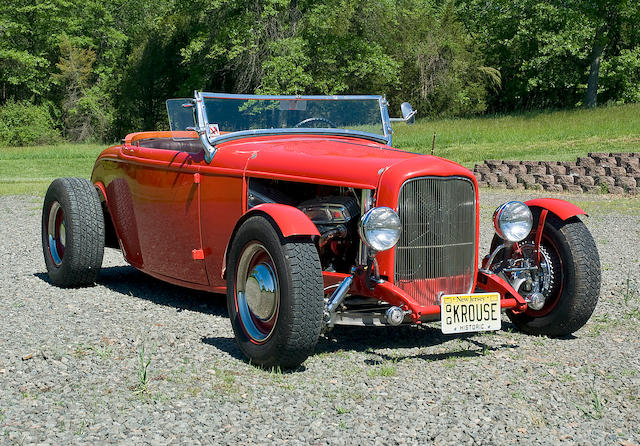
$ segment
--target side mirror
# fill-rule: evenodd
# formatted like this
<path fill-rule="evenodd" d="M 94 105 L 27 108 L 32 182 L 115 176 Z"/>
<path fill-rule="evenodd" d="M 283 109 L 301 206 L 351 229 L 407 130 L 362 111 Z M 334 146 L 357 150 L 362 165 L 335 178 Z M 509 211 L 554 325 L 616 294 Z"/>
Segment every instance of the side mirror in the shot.
<path fill-rule="evenodd" d="M 411 105 L 407 102 L 401 103 L 402 118 L 390 118 L 390 122 L 397 122 L 401 121 L 405 122 L 409 125 L 414 124 L 417 111 L 413 109 Z"/>
<path fill-rule="evenodd" d="M 412 107 L 410 103 L 406 102 L 405 102 L 401 104 L 401 109 L 403 120 L 409 125 L 414 124 L 415 120 L 415 115 L 417 112 Z"/>

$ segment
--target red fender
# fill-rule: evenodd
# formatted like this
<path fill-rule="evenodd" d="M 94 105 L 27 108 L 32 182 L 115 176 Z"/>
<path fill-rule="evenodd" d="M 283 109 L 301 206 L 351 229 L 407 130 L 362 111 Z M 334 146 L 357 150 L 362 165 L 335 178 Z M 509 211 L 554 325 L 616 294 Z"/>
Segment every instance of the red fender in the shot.
<path fill-rule="evenodd" d="M 574 216 L 581 215 L 589 215 L 579 207 L 567 201 L 553 198 L 537 198 L 525 202 L 526 205 L 530 207 L 538 207 L 544 209 L 546 209 L 559 217 L 560 219 L 565 220 Z"/>
<path fill-rule="evenodd" d="M 226 268 L 228 251 L 234 239 L 238 229 L 247 219 L 255 215 L 266 215 L 272 219 L 284 237 L 296 236 L 320 236 L 318 229 L 308 216 L 298 209 L 294 207 L 287 205 L 272 203 L 267 203 L 255 206 L 245 213 L 237 223 L 227 244 L 222 262 L 222 278 L 226 278 Z"/>
<path fill-rule="evenodd" d="M 284 237 L 288 237 L 297 235 L 316 236 L 320 236 L 318 229 L 308 216 L 298 209 L 292 206 L 273 203 L 267 203 L 258 205 L 252 208 L 243 216 L 243 220 L 259 213 L 267 214 L 275 223 Z"/>

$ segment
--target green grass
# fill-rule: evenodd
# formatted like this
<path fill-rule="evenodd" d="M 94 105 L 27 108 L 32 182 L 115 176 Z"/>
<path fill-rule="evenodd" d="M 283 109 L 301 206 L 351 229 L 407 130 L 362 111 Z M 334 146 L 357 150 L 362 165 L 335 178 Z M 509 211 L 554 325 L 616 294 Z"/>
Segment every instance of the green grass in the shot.
<path fill-rule="evenodd" d="M 542 160 L 575 161 L 578 156 L 584 156 L 589 152 L 640 152 L 640 104 L 604 107 L 591 110 L 548 111 L 464 119 L 419 120 L 411 127 L 401 123 L 395 126 L 394 147 L 421 153 L 430 153 L 434 131 L 436 135 L 435 154 L 470 167 L 487 159 Z M 109 144 L 63 144 L 54 146 L 0 148 L 0 195 L 15 194 L 44 195 L 50 182 L 57 177 L 74 176 L 89 178 L 96 156 Z"/>
<path fill-rule="evenodd" d="M 640 151 L 640 103 L 620 106 L 604 107 L 591 110 L 584 109 L 564 111 L 538 112 L 466 119 L 418 120 L 414 126 L 399 124 L 394 127 L 394 146 L 419 153 L 430 153 L 434 131 L 436 133 L 435 154 L 455 161 L 469 167 L 486 159 L 540 160 L 574 161 L 579 156 L 584 156 L 589 152 L 623 152 Z"/>
<path fill-rule="evenodd" d="M 106 144 L 63 144 L 52 146 L 12 147 L 0 147 L 0 195 L 26 194 L 43 196 L 51 182 L 57 177 L 80 177 L 89 178 L 96 158 L 101 151 L 109 145 Z"/>

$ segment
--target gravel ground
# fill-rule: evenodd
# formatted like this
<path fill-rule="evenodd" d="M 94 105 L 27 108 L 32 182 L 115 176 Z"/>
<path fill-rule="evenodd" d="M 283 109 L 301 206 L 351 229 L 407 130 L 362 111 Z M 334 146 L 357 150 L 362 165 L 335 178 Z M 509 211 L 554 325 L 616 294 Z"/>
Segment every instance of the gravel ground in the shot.
<path fill-rule="evenodd" d="M 628 201 L 592 196 L 572 197 L 598 210 L 585 220 L 598 245 L 604 272 L 601 298 L 592 320 L 568 340 L 521 335 L 504 319 L 502 332 L 444 337 L 435 324 L 417 328 L 338 328 L 320 341 L 315 354 L 295 372 L 265 371 L 246 363 L 235 345 L 223 297 L 164 284 L 127 266 L 118 251 L 108 250 L 97 286 L 66 291 L 48 284 L 40 244 L 40 198 L 0 196 L 0 444 L 248 444 L 259 443 L 324 444 L 540 444 L 640 444 L 640 342 L 637 335 L 640 317 L 640 251 L 640 219 L 637 206 L 627 207 Z M 486 251 L 492 232 L 489 220 L 493 208 L 507 199 L 519 198 L 518 193 L 482 190 L 482 253 Z M 145 382 L 141 358 L 147 363 Z"/>

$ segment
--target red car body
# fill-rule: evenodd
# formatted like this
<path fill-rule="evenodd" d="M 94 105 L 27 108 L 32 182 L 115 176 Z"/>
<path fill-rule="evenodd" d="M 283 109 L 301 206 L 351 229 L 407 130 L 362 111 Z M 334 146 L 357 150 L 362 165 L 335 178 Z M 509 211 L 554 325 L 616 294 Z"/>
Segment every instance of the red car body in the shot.
<path fill-rule="evenodd" d="M 311 353 L 321 333 L 337 325 L 399 325 L 440 319 L 443 334 L 500 329 L 502 308 L 518 328 L 528 333 L 560 336 L 572 333 L 586 323 L 595 308 L 600 288 L 599 256 L 591 235 L 578 216 L 585 212 L 564 200 L 546 199 L 505 203 L 494 212 L 495 234 L 490 253 L 479 263 L 479 200 L 477 179 L 468 169 L 444 158 L 401 151 L 391 147 L 391 121 L 411 122 L 415 113 L 408 103 L 402 105 L 403 118 L 389 118 L 386 99 L 380 96 L 260 96 L 194 92 L 194 98 L 166 101 L 172 131 L 134 133 L 100 153 L 89 181 L 67 178 L 53 181 L 44 199 L 42 227 L 43 253 L 51 281 L 58 286 L 81 286 L 96 281 L 105 246 L 121 249 L 127 262 L 148 274 L 177 285 L 226 294 L 231 323 L 240 348 L 252 362 L 265 366 L 297 367 Z"/>
<path fill-rule="evenodd" d="M 461 177 L 472 181 L 476 196 L 476 247 L 478 243 L 478 184 L 472 172 L 456 163 L 439 157 L 405 152 L 373 141 L 355 141 L 351 138 L 308 135 L 263 136 L 230 141 L 219 145 L 214 161 L 207 164 L 203 152 L 192 153 L 184 151 L 140 146 L 140 141 L 162 138 L 197 137 L 196 132 L 141 132 L 128 135 L 122 144 L 105 149 L 96 161 L 91 180 L 100 191 L 107 207 L 124 256 L 128 263 L 146 273 L 168 282 L 187 287 L 221 293 L 226 293 L 225 261 L 234 231 L 248 215 L 257 212 L 266 213 L 275 221 L 285 237 L 297 235 L 319 236 L 317 228 L 306 215 L 294 207 L 267 203 L 248 210 L 247 183 L 250 178 L 265 178 L 322 185 L 351 187 L 376 191 L 375 205 L 398 209 L 398 192 L 405 181 L 417 177 Z M 387 281 L 369 289 L 362 278 L 351 285 L 354 294 L 382 299 L 390 304 L 409 308 L 414 322 L 441 314 L 438 301 L 420 302 L 392 283 Z M 502 308 L 522 311 L 527 308 L 524 300 L 506 281 L 480 274 L 483 291 L 500 291 Z M 531 200 L 530 205 L 548 209 L 565 219 L 585 212 L 574 205 L 558 199 Z M 395 247 L 378 255 L 379 275 L 393 278 Z M 325 288 L 342 281 L 349 274 L 324 271 Z"/>

